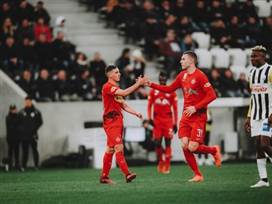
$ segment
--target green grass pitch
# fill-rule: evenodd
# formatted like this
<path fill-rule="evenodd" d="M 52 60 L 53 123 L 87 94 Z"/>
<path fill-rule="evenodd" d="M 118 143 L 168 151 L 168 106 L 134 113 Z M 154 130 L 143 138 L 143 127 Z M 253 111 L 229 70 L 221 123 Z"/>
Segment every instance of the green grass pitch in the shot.
<path fill-rule="evenodd" d="M 272 204 L 272 186 L 268 188 L 254 189 L 250 189 L 249 186 L 258 180 L 256 165 L 253 163 L 247 164 L 223 164 L 222 168 L 218 169 L 214 167 L 203 167 L 201 168 L 206 180 L 202 183 L 188 183 L 187 180 L 193 175 L 185 164 L 173 165 L 169 175 L 163 175 L 156 173 L 156 166 L 140 167 L 132 167 L 131 169 L 137 173 L 137 179 L 132 183 L 127 184 L 118 169 L 113 169 L 111 173 L 111 177 L 117 184 L 112 186 L 99 184 L 98 179 L 100 171 L 92 169 L 54 169 L 34 171 L 18 172 L 0 172 L 0 204 L 7 204 L 11 203 L 22 204 L 45 204 L 57 203 L 60 204 L 78 204 L 82 203 L 95 204 L 105 203 L 118 204 L 126 203 L 127 204 L 163 204 L 182 203 L 187 204 L 191 203 L 195 204 L 226 203 L 230 204 L 237 203 L 244 203 L 249 204 L 253 203 L 264 204 Z M 268 163 L 267 168 L 272 182 L 272 165 Z"/>

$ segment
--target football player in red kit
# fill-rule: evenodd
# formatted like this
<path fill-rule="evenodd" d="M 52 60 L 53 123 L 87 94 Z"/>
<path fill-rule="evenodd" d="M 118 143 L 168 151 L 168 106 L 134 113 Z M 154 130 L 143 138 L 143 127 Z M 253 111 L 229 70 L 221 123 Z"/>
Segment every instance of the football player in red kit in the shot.
<path fill-rule="evenodd" d="M 111 168 L 113 154 L 115 153 L 116 160 L 119 167 L 125 176 L 126 182 L 130 182 L 136 178 L 136 174 L 129 171 L 124 155 L 123 146 L 122 136 L 123 132 L 123 119 L 122 110 L 134 115 L 141 119 L 142 119 L 141 113 L 137 112 L 130 107 L 128 105 L 123 98 L 128 95 L 147 82 L 147 77 L 138 77 L 136 83 L 126 89 L 120 89 L 117 83 L 120 81 L 121 74 L 117 66 L 112 65 L 108 65 L 105 70 L 108 81 L 103 85 L 102 92 L 102 96 L 104 109 L 103 118 L 103 127 L 105 131 L 107 138 L 107 145 L 105 153 L 103 159 L 103 167 L 100 178 L 100 183 L 109 184 L 115 184 L 109 177 L 109 173 Z"/>
<path fill-rule="evenodd" d="M 177 96 L 175 92 L 169 93 L 162 92 L 151 88 L 148 100 L 148 120 L 153 122 L 154 127 L 153 130 L 153 138 L 156 145 L 155 149 L 157 157 L 158 163 L 157 169 L 159 173 L 170 174 L 171 150 L 171 139 L 173 138 L 173 134 L 177 131 Z M 166 85 L 167 78 L 167 74 L 164 72 L 160 72 L 159 77 L 159 81 L 160 85 Z M 163 149 L 162 144 L 162 140 L 164 137 L 165 149 Z"/>
<path fill-rule="evenodd" d="M 216 99 L 216 95 L 214 90 L 208 80 L 206 76 L 200 69 L 196 67 L 197 61 L 197 56 L 194 52 L 190 51 L 183 52 L 180 62 L 181 66 L 183 70 L 179 73 L 175 80 L 169 85 L 160 85 L 150 82 L 147 83 L 151 88 L 170 93 L 176 90 L 176 89 L 181 88 L 183 92 L 184 100 L 184 108 L 182 113 L 182 117 L 179 124 L 179 129 L 178 134 L 182 141 L 182 147 L 186 161 L 191 168 L 193 170 L 194 174 L 193 178 L 188 181 L 190 182 L 200 182 L 204 180 L 204 178 L 197 165 L 194 153 L 208 153 L 212 154 L 216 166 L 219 167 L 221 166 L 221 155 L 219 146 L 207 146 L 203 144 L 205 136 L 205 128 L 207 117 L 207 107 L 209 103 Z"/>

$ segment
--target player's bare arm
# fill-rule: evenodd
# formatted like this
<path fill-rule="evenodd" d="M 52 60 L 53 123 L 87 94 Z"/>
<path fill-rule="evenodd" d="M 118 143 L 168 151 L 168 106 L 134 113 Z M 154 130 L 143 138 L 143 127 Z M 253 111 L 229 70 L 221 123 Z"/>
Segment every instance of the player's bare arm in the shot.
<path fill-rule="evenodd" d="M 131 86 L 125 89 L 119 89 L 116 91 L 116 95 L 123 96 L 123 97 L 127 96 L 133 92 L 141 86 L 145 85 L 147 83 L 148 79 L 146 76 L 142 77 L 141 75 L 140 77 L 138 77 L 135 83 Z"/>
<path fill-rule="evenodd" d="M 141 113 L 136 111 L 132 108 L 124 101 L 123 101 L 122 105 L 122 109 L 127 112 L 131 114 L 136 116 L 137 117 L 142 120 L 143 118 L 142 114 Z"/>

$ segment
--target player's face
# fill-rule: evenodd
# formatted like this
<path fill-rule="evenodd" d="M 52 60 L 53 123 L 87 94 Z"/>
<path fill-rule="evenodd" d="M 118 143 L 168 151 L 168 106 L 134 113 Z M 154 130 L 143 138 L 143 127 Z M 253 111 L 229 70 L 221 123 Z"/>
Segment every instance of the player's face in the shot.
<path fill-rule="evenodd" d="M 182 55 L 180 62 L 182 69 L 188 69 L 191 65 L 193 62 L 192 58 L 188 55 L 186 54 L 184 55 Z"/>
<path fill-rule="evenodd" d="M 251 56 L 251 62 L 253 66 L 258 67 L 263 66 L 261 65 L 265 64 L 265 54 L 261 52 L 256 51 L 252 51 Z"/>
<path fill-rule="evenodd" d="M 110 72 L 110 76 L 109 77 L 115 81 L 120 81 L 120 78 L 121 74 L 118 68 L 114 69 Z"/>

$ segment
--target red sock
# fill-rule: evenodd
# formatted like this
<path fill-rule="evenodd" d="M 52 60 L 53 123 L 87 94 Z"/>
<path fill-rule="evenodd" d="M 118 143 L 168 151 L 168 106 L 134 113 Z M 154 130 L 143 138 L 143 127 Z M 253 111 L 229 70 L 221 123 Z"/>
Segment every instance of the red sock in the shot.
<path fill-rule="evenodd" d="M 117 163 L 122 172 L 126 175 L 130 174 L 129 173 L 128 165 L 127 164 L 124 156 L 124 152 L 122 151 L 118 152 L 117 151 L 115 155 Z"/>
<path fill-rule="evenodd" d="M 166 165 L 170 165 L 171 159 L 171 153 L 172 151 L 170 145 L 169 147 L 167 146 L 165 150 L 165 161 Z"/>
<path fill-rule="evenodd" d="M 195 174 L 196 175 L 202 175 L 198 168 L 194 154 L 187 149 L 183 149 L 184 155 L 188 164 Z"/>
<path fill-rule="evenodd" d="M 105 152 L 103 159 L 103 166 L 102 173 L 102 177 L 108 177 L 109 175 L 109 174 L 111 167 L 112 163 L 113 153 L 109 153 Z"/>
<path fill-rule="evenodd" d="M 155 151 L 156 151 L 157 158 L 159 162 L 163 161 L 162 154 L 163 156 L 163 148 L 161 147 L 156 147 Z"/>
<path fill-rule="evenodd" d="M 216 153 L 216 148 L 211 146 L 201 145 L 200 144 L 196 151 L 196 153 L 209 153 L 213 155 Z"/>

